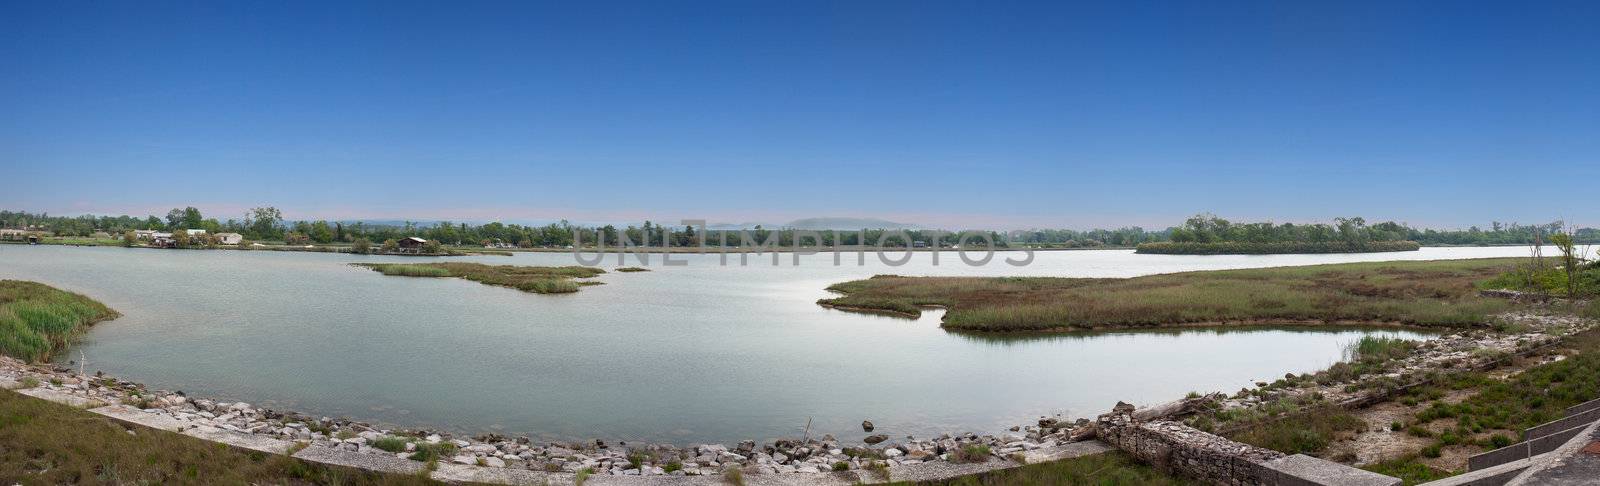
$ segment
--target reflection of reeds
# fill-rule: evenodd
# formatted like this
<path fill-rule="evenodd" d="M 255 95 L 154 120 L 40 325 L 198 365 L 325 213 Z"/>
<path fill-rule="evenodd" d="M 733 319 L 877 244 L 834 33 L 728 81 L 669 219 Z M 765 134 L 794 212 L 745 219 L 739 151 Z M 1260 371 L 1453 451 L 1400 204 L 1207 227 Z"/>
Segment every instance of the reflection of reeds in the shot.
<path fill-rule="evenodd" d="M 1464 327 L 1483 324 L 1489 315 L 1507 308 L 1505 300 L 1478 297 L 1473 284 L 1511 268 L 1517 259 L 1466 260 L 1360 263 L 1180 273 L 1121 279 L 1026 277 L 916 277 L 882 276 L 836 284 L 828 289 L 845 295 L 819 301 L 823 305 L 918 315 L 920 306 L 937 305 L 949 308 L 943 325 L 949 329 L 979 331 L 1025 331 L 1124 328 L 1187 325 L 1374 323 L 1448 327 Z"/>
<path fill-rule="evenodd" d="M 35 282 L 4 280 L 0 282 L 0 352 L 30 362 L 47 361 L 71 339 L 81 334 L 90 325 L 98 321 L 118 317 L 117 313 L 100 303 L 82 295 L 63 291 Z"/>

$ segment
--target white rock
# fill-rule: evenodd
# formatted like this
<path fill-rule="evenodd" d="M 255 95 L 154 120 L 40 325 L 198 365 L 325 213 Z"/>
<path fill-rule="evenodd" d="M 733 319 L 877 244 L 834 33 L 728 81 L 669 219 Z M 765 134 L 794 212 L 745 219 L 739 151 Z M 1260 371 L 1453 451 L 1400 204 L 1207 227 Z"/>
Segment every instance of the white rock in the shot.
<path fill-rule="evenodd" d="M 487 457 L 483 459 L 486 466 L 491 467 L 501 468 L 506 467 L 506 462 L 498 457 Z"/>

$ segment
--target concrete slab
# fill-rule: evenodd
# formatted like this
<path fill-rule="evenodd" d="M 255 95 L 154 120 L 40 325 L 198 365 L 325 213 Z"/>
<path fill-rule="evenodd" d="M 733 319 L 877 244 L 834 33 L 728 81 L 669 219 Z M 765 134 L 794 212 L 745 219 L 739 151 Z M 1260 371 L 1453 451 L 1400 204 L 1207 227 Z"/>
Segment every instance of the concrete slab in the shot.
<path fill-rule="evenodd" d="M 137 425 L 172 432 L 180 432 L 189 426 L 187 422 L 172 417 L 166 414 L 146 412 L 138 408 L 126 405 L 111 405 L 87 410 L 128 424 Z"/>
<path fill-rule="evenodd" d="M 78 408 L 94 408 L 108 405 L 104 401 L 92 399 L 85 397 L 61 391 L 54 390 L 42 387 L 37 387 L 17 390 L 18 393 Z"/>
<path fill-rule="evenodd" d="M 1364 470 L 1343 464 L 1300 454 L 1270 460 L 1263 464 L 1265 468 L 1278 473 L 1278 485 L 1283 486 L 1398 486 L 1404 482 L 1400 479 Z"/>
<path fill-rule="evenodd" d="M 1024 459 L 1027 464 L 1041 463 L 1105 453 L 1115 449 L 1114 447 L 1096 440 L 1076 442 L 1024 452 Z"/>
<path fill-rule="evenodd" d="M 425 467 L 424 463 L 389 455 L 385 455 L 347 451 L 330 447 L 311 445 L 291 456 L 308 462 L 408 475 L 420 473 Z"/>
<path fill-rule="evenodd" d="M 202 425 L 202 426 L 187 428 L 182 431 L 184 435 L 222 443 L 232 446 L 255 451 L 277 454 L 286 454 L 292 442 L 261 436 L 231 431 L 215 427 Z"/>

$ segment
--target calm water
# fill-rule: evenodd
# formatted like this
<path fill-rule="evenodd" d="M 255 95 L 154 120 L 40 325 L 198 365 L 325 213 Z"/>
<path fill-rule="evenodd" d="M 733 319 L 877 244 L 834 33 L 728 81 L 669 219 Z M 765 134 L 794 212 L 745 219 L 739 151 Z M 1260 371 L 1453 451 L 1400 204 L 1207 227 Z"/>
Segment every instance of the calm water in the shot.
<path fill-rule="evenodd" d="M 912 275 L 1033 275 L 1120 277 L 1179 271 L 1373 260 L 1526 256 L 1526 248 L 1427 248 L 1418 252 L 1348 255 L 1212 256 L 1133 255 L 1130 251 L 1040 252 L 1031 266 L 968 267 L 947 253 L 937 267 L 922 253 L 906 266 L 888 267 L 869 257 L 868 266 L 833 266 L 831 254 L 804 257 L 801 265 L 773 267 L 769 258 L 747 267 L 717 265 L 717 256 L 679 256 L 689 267 L 661 267 L 658 255 L 647 273 L 609 273 L 574 295 L 537 295 L 460 280 L 388 277 L 344 264 L 359 261 L 418 261 L 319 253 L 160 250 L 0 245 L 0 278 L 35 280 L 89 295 L 119 310 L 125 317 L 99 324 L 66 356 L 120 377 L 193 394 L 393 425 L 472 432 L 491 431 L 553 439 L 596 438 L 679 442 L 730 441 L 797 435 L 810 417 L 814 434 L 860 437 L 859 421 L 869 418 L 892 437 L 966 431 L 993 433 L 1048 413 L 1093 417 L 1120 399 L 1144 405 L 1174 399 L 1191 390 L 1235 390 L 1256 380 L 1319 369 L 1337 360 L 1343 345 L 1371 332 L 1421 337 L 1411 332 L 1272 330 L 1053 335 L 1010 338 L 949 333 L 937 328 L 937 311 L 916 321 L 832 311 L 813 304 L 831 283 L 885 273 Z M 465 258 L 490 264 L 573 265 L 570 253 L 528 253 Z"/>

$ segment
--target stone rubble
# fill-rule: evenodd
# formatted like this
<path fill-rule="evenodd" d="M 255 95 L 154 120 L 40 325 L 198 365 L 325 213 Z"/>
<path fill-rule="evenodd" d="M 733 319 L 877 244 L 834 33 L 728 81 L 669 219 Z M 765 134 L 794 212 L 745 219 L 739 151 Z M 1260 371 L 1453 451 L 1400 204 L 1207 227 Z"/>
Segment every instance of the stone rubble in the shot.
<path fill-rule="evenodd" d="M 1074 429 L 1088 425 L 1087 419 L 1071 422 L 1055 418 L 1042 418 L 1037 426 L 1018 426 L 1006 435 L 943 434 L 935 438 L 892 440 L 885 434 L 875 434 L 861 444 L 847 444 L 829 435 L 804 439 L 781 439 L 762 445 L 748 439 L 733 446 L 718 444 L 689 445 L 609 443 L 603 441 L 538 443 L 526 437 L 511 438 L 492 434 L 468 438 L 437 431 L 382 429 L 366 423 L 255 407 L 248 403 L 190 397 L 180 392 L 148 390 L 144 385 L 105 376 L 84 377 L 75 370 L 44 365 L 28 365 L 16 359 L 0 356 L 0 382 L 37 381 L 36 386 L 109 404 L 122 404 L 136 407 L 147 413 L 164 415 L 184 424 L 179 431 L 200 427 L 210 427 L 301 443 L 308 447 L 336 448 L 346 451 L 410 458 L 424 449 L 443 452 L 437 461 L 492 467 L 575 473 L 587 469 L 596 474 L 625 475 L 711 475 L 736 467 L 749 474 L 820 473 L 839 470 L 858 470 L 951 460 L 953 452 L 977 445 L 987 446 L 996 460 L 1021 452 L 1068 443 Z"/>

